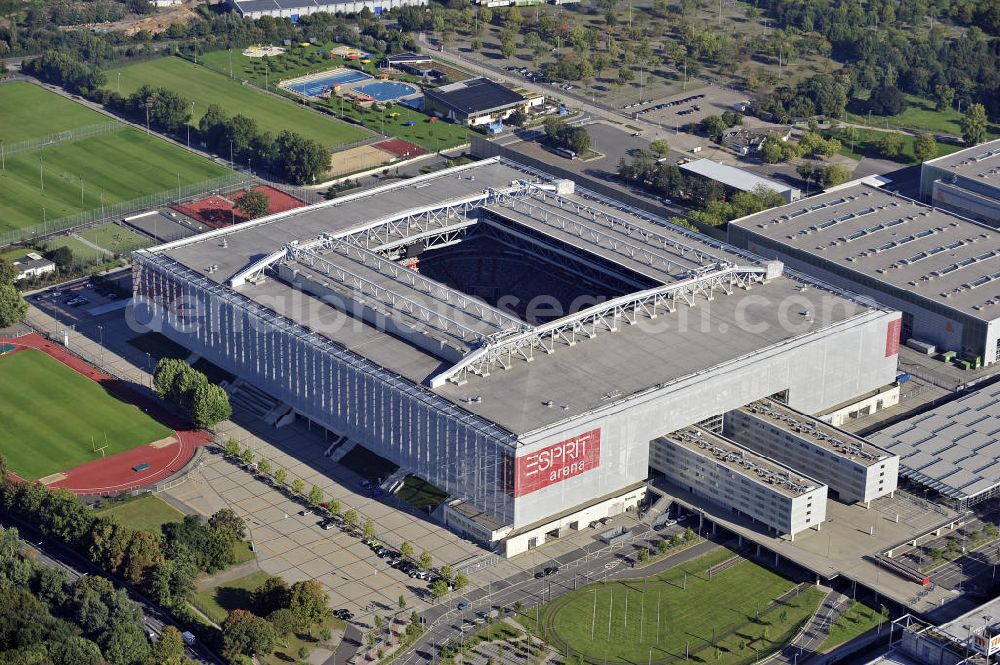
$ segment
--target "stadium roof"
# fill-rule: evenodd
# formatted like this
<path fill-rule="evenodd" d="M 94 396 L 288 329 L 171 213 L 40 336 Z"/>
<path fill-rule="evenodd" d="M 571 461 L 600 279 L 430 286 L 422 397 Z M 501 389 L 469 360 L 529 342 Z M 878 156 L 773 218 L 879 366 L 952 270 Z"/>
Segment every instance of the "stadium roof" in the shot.
<path fill-rule="evenodd" d="M 719 182 L 734 189 L 749 192 L 760 186 L 782 193 L 796 191 L 793 187 L 771 180 L 764 178 L 745 170 L 725 164 L 706 159 L 699 159 L 680 165 L 681 169 Z"/>
<path fill-rule="evenodd" d="M 836 264 L 838 271 L 856 274 L 858 281 L 882 283 L 930 301 L 937 307 L 951 308 L 976 319 L 991 321 L 1000 317 L 1000 235 L 997 230 L 864 183 L 858 183 L 732 221 L 730 225 L 787 248 L 789 252 L 810 256 L 805 260 L 821 266 L 825 262 Z"/>
<path fill-rule="evenodd" d="M 971 393 L 926 412 L 903 421 L 868 436 L 873 443 L 900 456 L 900 474 L 949 497 L 964 502 L 988 498 L 1000 488 L 1000 383 Z"/>
<path fill-rule="evenodd" d="M 769 356 L 821 329 L 882 314 L 834 289 L 808 287 L 753 256 L 515 163 L 495 158 L 394 183 L 308 207 L 288 211 L 147 250 L 178 270 L 187 267 L 190 277 L 211 280 L 217 293 L 248 299 L 246 306 L 270 311 L 452 401 L 456 405 L 519 435 L 671 385 L 700 381 L 707 371 L 722 373 L 749 355 Z M 605 275 L 643 275 L 640 290 L 534 327 L 445 285 L 423 277 L 392 260 L 406 243 L 453 239 L 472 224 L 553 247 L 557 257 L 591 258 Z M 781 304 L 793 299 L 805 308 L 791 328 Z M 739 295 L 753 283 L 752 307 Z M 743 330 L 749 316 L 754 329 Z M 830 316 L 808 316 L 809 310 Z"/>
<path fill-rule="evenodd" d="M 525 97 L 519 93 L 499 83 L 482 77 L 465 80 L 436 88 L 428 88 L 424 90 L 425 97 L 431 99 L 465 115 L 470 115 L 507 107 L 524 101 Z"/>
<path fill-rule="evenodd" d="M 949 170 L 960 176 L 981 180 L 993 186 L 1000 186 L 1000 138 L 989 142 L 962 150 L 925 162 L 926 165 Z"/>

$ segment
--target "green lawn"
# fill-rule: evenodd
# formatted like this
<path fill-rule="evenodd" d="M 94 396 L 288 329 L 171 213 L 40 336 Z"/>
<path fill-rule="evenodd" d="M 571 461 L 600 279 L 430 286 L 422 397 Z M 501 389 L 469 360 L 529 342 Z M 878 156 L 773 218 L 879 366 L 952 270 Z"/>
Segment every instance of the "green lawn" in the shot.
<path fill-rule="evenodd" d="M 79 232 L 78 235 L 101 247 L 110 251 L 115 254 L 126 254 L 134 250 L 151 246 L 153 241 L 123 226 L 112 223 L 108 223 Z"/>
<path fill-rule="evenodd" d="M 5 193 L 0 199 L 0 232 L 26 227 L 89 210 L 98 209 L 103 205 L 130 200 L 146 195 L 165 192 L 230 173 L 229 169 L 158 138 L 134 129 L 127 129 L 114 134 L 85 138 L 40 150 L 20 153 L 6 158 L 6 171 L 0 173 L 0 185 Z"/>
<path fill-rule="evenodd" d="M 962 135 L 960 123 L 963 115 L 954 108 L 937 111 L 933 101 L 912 95 L 906 95 L 910 105 L 897 116 L 884 116 L 870 115 L 870 122 L 872 126 L 885 128 L 887 122 L 890 129 L 896 127 L 959 137 Z M 859 100 L 852 105 L 853 112 L 848 113 L 848 121 L 860 124 L 869 123 L 869 117 L 864 109 L 866 102 Z M 989 138 L 995 138 L 1000 132 L 1000 127 L 993 126 Z"/>
<path fill-rule="evenodd" d="M 145 495 L 135 500 L 126 502 L 98 512 L 99 515 L 110 516 L 122 524 L 137 529 L 144 530 L 160 534 L 162 525 L 172 522 L 179 522 L 183 520 L 184 514 L 166 502 L 153 495 Z"/>
<path fill-rule="evenodd" d="M 310 651 L 320 645 L 318 637 L 324 627 L 333 630 L 343 630 L 345 626 L 344 622 L 330 616 L 318 626 L 311 630 L 309 634 L 295 634 L 283 639 L 279 638 L 275 651 L 268 655 L 258 658 L 263 665 L 284 665 L 299 661 L 298 650 L 305 645 Z M 331 650 L 336 649 L 336 644 L 328 644 L 324 646 Z"/>
<path fill-rule="evenodd" d="M 308 138 L 314 139 L 326 146 L 333 146 L 363 138 L 368 134 L 362 129 L 298 106 L 292 102 L 275 97 L 231 79 L 225 75 L 177 57 L 164 57 L 106 71 L 108 80 L 107 89 L 117 90 L 119 71 L 121 75 L 121 94 L 127 95 L 143 84 L 169 88 L 195 103 L 192 125 L 196 125 L 211 103 L 219 105 L 230 115 L 242 114 L 255 119 L 259 128 L 275 135 L 286 129 L 294 131 Z"/>
<path fill-rule="evenodd" d="M 14 142 L 43 136 L 67 130 L 112 121 L 108 117 L 34 84 L 14 81 L 0 86 L 0 110 L 2 110 L 2 122 L 0 122 L 0 139 L 8 144 Z"/>
<path fill-rule="evenodd" d="M 408 141 L 431 151 L 436 151 L 453 147 L 469 141 L 470 130 L 463 126 L 444 121 L 430 122 L 428 115 L 400 104 L 392 104 L 384 112 L 364 108 L 345 101 L 341 107 L 341 98 L 332 97 L 319 103 L 328 107 L 338 116 L 343 112 L 344 116 L 359 122 L 376 131 Z M 390 113 L 398 113 L 399 117 L 391 118 Z M 414 121 L 414 126 L 405 124 Z"/>
<path fill-rule="evenodd" d="M 236 609 L 250 609 L 250 593 L 264 583 L 270 576 L 266 572 L 256 571 L 248 575 L 225 583 L 219 586 L 202 589 L 196 592 L 193 598 L 192 604 L 217 623 L 221 624 L 226 618 L 229 612 Z"/>
<path fill-rule="evenodd" d="M 110 256 L 101 252 L 89 246 L 78 239 L 70 236 L 56 236 L 49 240 L 44 241 L 45 252 L 49 252 L 61 247 L 67 247 L 72 253 L 74 259 L 74 263 L 83 266 L 87 266 L 102 262 L 105 260 L 111 260 Z"/>
<path fill-rule="evenodd" d="M 877 611 L 861 603 L 855 602 L 851 608 L 836 621 L 827 638 L 818 648 L 818 652 L 824 653 L 861 635 L 879 624 L 880 616 Z"/>
<path fill-rule="evenodd" d="M 540 618 L 541 626 L 534 626 L 534 612 L 528 611 L 520 618 L 525 625 L 550 642 L 601 663 L 606 657 L 609 663 L 657 662 L 684 653 L 687 645 L 700 659 L 732 665 L 741 665 L 755 661 L 757 653 L 770 653 L 792 638 L 805 620 L 815 612 L 824 595 L 820 590 L 809 588 L 782 607 L 766 609 L 771 601 L 794 588 L 794 583 L 769 570 L 745 560 L 709 579 L 705 571 L 712 566 L 731 557 L 733 553 L 722 549 L 648 579 L 590 585 L 544 606 Z M 717 637 L 718 653 L 710 644 L 714 633 Z"/>
<path fill-rule="evenodd" d="M 94 453 L 94 446 L 107 446 L 104 453 L 108 456 L 170 436 L 173 431 L 144 414 L 138 407 L 117 399 L 98 384 L 77 373 L 40 351 L 30 349 L 0 357 L 0 419 L 5 435 L 0 438 L 0 453 L 6 456 L 12 470 L 25 479 L 34 480 L 101 458 L 101 453 Z"/>
<path fill-rule="evenodd" d="M 845 127 L 840 127 L 833 131 L 822 132 L 826 136 L 834 136 L 840 140 L 842 145 L 840 154 L 855 159 L 866 157 L 882 158 L 878 148 L 878 143 L 885 132 L 867 129 L 856 129 Z M 917 160 L 914 154 L 913 149 L 916 137 L 906 134 L 901 134 L 903 141 L 903 153 L 895 160 L 904 163 L 915 163 Z M 938 157 L 963 149 L 963 146 L 938 141 Z"/>

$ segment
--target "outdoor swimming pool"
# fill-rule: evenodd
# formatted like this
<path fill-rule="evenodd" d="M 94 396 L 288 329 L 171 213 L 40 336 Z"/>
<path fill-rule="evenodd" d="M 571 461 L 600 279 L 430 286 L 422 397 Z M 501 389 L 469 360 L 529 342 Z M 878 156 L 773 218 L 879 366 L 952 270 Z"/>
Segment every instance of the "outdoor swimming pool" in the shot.
<path fill-rule="evenodd" d="M 393 81 L 380 81 L 356 87 L 355 90 L 360 93 L 369 96 L 378 101 L 388 101 L 405 97 L 415 94 L 419 92 L 418 88 L 410 84 Z"/>
<path fill-rule="evenodd" d="M 371 76 L 363 72 L 347 69 L 337 69 L 325 74 L 289 81 L 284 84 L 286 88 L 305 96 L 316 96 L 339 85 L 343 85 L 371 79 Z"/>

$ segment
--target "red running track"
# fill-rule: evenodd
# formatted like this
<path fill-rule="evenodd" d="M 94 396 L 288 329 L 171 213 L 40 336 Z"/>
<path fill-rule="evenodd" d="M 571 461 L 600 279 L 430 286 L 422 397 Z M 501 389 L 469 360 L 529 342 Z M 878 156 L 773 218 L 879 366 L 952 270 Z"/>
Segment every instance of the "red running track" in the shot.
<path fill-rule="evenodd" d="M 98 383 L 107 390 L 124 400 L 136 405 L 152 417 L 174 430 L 177 442 L 161 448 L 145 445 L 63 471 L 66 477 L 48 486 L 68 489 L 77 494 L 110 494 L 141 488 L 163 480 L 183 468 L 192 458 L 196 448 L 209 442 L 212 438 L 204 431 L 190 429 L 187 425 L 156 402 L 135 391 L 127 384 L 89 365 L 61 346 L 34 333 L 23 337 L 11 338 L 0 338 L 0 344 L 13 344 L 19 349 L 30 348 L 40 350 L 82 375 Z M 151 466 L 143 472 L 133 472 L 132 467 L 145 463 Z"/>

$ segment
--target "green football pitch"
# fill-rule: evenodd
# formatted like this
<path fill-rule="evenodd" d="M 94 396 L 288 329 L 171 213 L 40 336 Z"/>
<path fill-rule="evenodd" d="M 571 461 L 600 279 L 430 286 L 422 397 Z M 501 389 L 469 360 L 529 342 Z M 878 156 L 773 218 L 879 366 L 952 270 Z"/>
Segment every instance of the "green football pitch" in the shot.
<path fill-rule="evenodd" d="M 101 458 L 101 454 L 93 449 L 107 445 L 103 455 L 108 456 L 168 437 L 173 431 L 145 414 L 137 407 L 116 398 L 99 385 L 39 350 L 29 349 L 0 357 L 0 419 L 5 434 L 0 438 L 0 453 L 5 456 L 12 471 L 28 480 L 35 480 Z"/>
<path fill-rule="evenodd" d="M 329 147 L 357 140 L 369 135 L 364 129 L 298 106 L 291 102 L 268 94 L 234 80 L 225 75 L 176 57 L 165 57 L 106 70 L 108 84 L 104 87 L 118 91 L 120 73 L 120 94 L 127 95 L 144 84 L 170 89 L 195 103 L 192 125 L 196 125 L 211 103 L 219 106 L 229 115 L 241 114 L 256 120 L 258 128 L 276 135 L 286 128 Z"/>
<path fill-rule="evenodd" d="M 229 169 L 144 132 L 130 128 L 111 134 L 89 137 L 58 144 L 51 147 L 19 153 L 6 157 L 6 169 L 0 173 L 0 186 L 5 192 L 0 198 L 0 232 L 22 228 L 112 204 L 191 185 L 230 173 Z"/>
<path fill-rule="evenodd" d="M 795 588 L 795 583 L 751 561 L 743 560 L 711 576 L 706 570 L 733 557 L 733 552 L 722 548 L 650 578 L 592 584 L 543 606 L 539 616 L 540 625 L 535 625 L 535 611 L 526 609 L 520 620 L 547 640 L 594 663 L 661 663 L 683 657 L 688 649 L 694 660 L 731 665 L 748 665 L 790 640 L 802 625 L 817 610 L 824 593 L 812 587 L 780 603 L 773 602 Z"/>
<path fill-rule="evenodd" d="M 112 119 L 88 108 L 34 84 L 16 81 L 0 85 L 0 139 L 7 145 L 19 141 L 41 137 L 60 132 L 112 121 Z"/>

